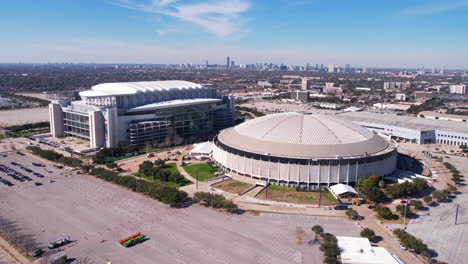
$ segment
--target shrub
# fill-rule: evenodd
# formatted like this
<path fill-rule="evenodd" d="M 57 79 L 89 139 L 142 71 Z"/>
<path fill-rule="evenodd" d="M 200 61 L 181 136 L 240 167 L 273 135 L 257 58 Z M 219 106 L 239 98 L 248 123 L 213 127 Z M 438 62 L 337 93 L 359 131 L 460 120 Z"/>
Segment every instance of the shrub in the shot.
<path fill-rule="evenodd" d="M 370 239 L 375 236 L 375 232 L 371 229 L 367 228 L 365 228 L 361 231 L 360 236 L 362 237 Z"/>
<path fill-rule="evenodd" d="M 388 207 L 379 205 L 380 206 L 376 206 L 373 210 L 377 213 L 380 218 L 384 218 L 386 219 L 390 218 L 393 214 L 391 210 Z"/>

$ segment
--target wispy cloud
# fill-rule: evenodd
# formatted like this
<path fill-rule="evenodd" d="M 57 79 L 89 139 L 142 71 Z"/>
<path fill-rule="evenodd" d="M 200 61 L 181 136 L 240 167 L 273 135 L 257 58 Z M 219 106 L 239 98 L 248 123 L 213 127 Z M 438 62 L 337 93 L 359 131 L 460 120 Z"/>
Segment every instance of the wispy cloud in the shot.
<path fill-rule="evenodd" d="M 114 0 L 110 3 L 120 7 L 144 12 L 152 14 L 165 15 L 187 22 L 193 23 L 202 27 L 203 29 L 220 37 L 224 37 L 232 35 L 237 32 L 241 31 L 244 19 L 240 16 L 250 8 L 250 3 L 246 0 L 218 0 L 200 1 L 189 3 L 183 3 L 178 0 L 148 0 L 143 4 L 135 2 L 131 0 Z"/>
<path fill-rule="evenodd" d="M 427 3 L 423 5 L 411 7 L 402 10 L 399 14 L 402 15 L 429 15 L 438 13 L 442 13 L 454 10 L 461 8 L 465 8 L 468 7 L 468 0 L 439 0 L 435 1 L 427 1 Z"/>

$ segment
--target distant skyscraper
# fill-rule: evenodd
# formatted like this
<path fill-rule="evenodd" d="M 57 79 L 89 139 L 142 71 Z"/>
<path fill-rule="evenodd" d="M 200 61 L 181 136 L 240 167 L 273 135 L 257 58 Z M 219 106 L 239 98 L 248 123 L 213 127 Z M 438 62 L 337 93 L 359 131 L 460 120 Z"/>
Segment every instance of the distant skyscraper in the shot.
<path fill-rule="evenodd" d="M 329 73 L 334 72 L 335 72 L 335 65 L 333 64 L 328 64 L 328 71 Z"/>
<path fill-rule="evenodd" d="M 432 74 L 435 74 L 436 72 L 436 68 L 434 65 L 432 68 Z"/>
<path fill-rule="evenodd" d="M 444 65 L 442 65 L 440 70 L 440 74 L 444 74 Z"/>
<path fill-rule="evenodd" d="M 344 68 L 345 72 L 350 72 L 351 70 L 350 64 L 345 64 L 345 70 Z"/>
<path fill-rule="evenodd" d="M 315 70 L 319 70 L 319 65 L 317 64 L 316 63 Z"/>
<path fill-rule="evenodd" d="M 231 57 L 227 56 L 227 60 L 226 67 L 229 68 L 230 66 L 230 58 Z"/>

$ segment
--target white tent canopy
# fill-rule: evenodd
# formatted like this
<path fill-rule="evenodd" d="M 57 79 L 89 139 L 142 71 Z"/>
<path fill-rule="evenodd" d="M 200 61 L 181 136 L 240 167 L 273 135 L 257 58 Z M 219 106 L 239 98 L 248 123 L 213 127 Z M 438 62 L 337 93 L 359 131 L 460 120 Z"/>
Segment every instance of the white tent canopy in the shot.
<path fill-rule="evenodd" d="M 348 185 L 344 184 L 337 184 L 332 186 L 331 185 L 330 190 L 337 196 L 339 196 L 346 193 L 352 193 L 356 195 L 359 195 L 357 191 L 352 187 Z"/>
<path fill-rule="evenodd" d="M 209 142 L 205 142 L 193 145 L 194 147 L 189 153 L 190 155 L 199 154 L 206 154 L 206 155 L 210 154 L 213 150 L 214 145 L 213 143 L 208 141 Z"/>

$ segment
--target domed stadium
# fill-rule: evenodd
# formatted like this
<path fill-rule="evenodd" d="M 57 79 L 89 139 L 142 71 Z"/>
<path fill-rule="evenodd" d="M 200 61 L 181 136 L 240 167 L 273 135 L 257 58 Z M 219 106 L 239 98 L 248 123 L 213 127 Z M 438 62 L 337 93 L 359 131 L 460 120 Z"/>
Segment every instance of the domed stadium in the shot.
<path fill-rule="evenodd" d="M 213 158 L 221 167 L 230 172 L 256 179 L 264 180 L 272 184 L 304 188 L 311 188 L 319 186 L 327 186 L 337 183 L 354 184 L 360 178 L 375 174 L 382 176 L 392 173 L 396 167 L 396 146 L 390 141 L 368 129 L 338 118 L 332 115 L 289 113 L 279 113 L 265 116 L 248 121 L 234 127 L 222 130 L 214 140 Z"/>

